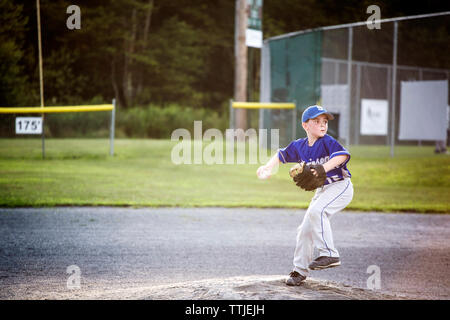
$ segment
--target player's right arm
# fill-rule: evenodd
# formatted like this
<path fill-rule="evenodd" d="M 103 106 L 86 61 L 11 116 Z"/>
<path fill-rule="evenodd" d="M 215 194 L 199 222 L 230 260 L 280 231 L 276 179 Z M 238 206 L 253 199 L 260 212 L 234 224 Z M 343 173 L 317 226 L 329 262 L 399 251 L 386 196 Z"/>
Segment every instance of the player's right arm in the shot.
<path fill-rule="evenodd" d="M 298 142 L 293 141 L 285 148 L 279 150 L 265 165 L 259 167 L 257 171 L 257 176 L 262 179 L 269 178 L 272 172 L 274 167 L 279 165 L 281 163 L 293 162 L 297 162 L 299 157 L 298 156 L 295 145 Z"/>
<path fill-rule="evenodd" d="M 257 176 L 261 178 L 268 178 L 271 176 L 272 170 L 275 166 L 279 165 L 280 161 L 278 157 L 278 151 L 265 165 L 261 166 L 257 169 Z"/>

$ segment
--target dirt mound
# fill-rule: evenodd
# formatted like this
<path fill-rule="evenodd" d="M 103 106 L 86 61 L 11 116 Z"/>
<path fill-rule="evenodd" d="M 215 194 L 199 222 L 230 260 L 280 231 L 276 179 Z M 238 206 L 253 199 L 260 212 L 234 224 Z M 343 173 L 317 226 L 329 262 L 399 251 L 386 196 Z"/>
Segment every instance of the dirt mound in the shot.
<path fill-rule="evenodd" d="M 383 300 L 402 299 L 406 298 L 364 289 L 352 287 L 333 282 L 309 278 L 300 286 L 292 287 L 288 286 L 284 283 L 286 276 L 279 275 L 267 276 L 256 276 L 220 278 L 193 281 L 147 287 L 133 288 L 114 290 L 96 294 L 92 292 L 89 296 L 83 298 L 101 299 L 166 300 L 269 300 L 325 300 L 329 299 L 338 300 L 342 299 L 345 300 L 353 299 L 360 300 Z"/>

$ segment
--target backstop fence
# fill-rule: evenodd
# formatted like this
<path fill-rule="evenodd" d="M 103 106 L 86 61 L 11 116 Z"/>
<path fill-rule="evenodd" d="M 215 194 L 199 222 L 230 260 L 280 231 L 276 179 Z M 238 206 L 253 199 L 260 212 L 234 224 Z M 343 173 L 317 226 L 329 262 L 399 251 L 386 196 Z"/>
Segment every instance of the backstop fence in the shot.
<path fill-rule="evenodd" d="M 297 138 L 306 136 L 300 125 L 299 119 L 304 109 L 310 105 L 320 104 L 335 115 L 336 120 L 329 123 L 329 133 L 346 145 L 357 144 L 390 144 L 392 155 L 395 144 L 419 144 L 425 141 L 447 140 L 448 123 L 448 81 L 450 74 L 450 12 L 377 20 L 378 25 L 369 26 L 368 21 L 313 29 L 286 34 L 266 39 L 262 48 L 261 63 L 260 102 L 297 102 Z M 286 145 L 290 141 L 293 123 L 290 118 L 292 113 L 282 110 L 260 109 L 260 127 L 267 129 L 275 128 L 280 129 L 280 146 Z"/>

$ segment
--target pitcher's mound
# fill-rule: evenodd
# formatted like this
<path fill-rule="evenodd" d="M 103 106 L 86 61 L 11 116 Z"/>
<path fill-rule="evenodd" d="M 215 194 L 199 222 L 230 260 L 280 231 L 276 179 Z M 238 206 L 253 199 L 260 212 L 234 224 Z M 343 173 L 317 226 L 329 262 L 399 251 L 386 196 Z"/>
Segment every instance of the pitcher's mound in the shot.
<path fill-rule="evenodd" d="M 304 300 L 349 299 L 380 300 L 403 299 L 406 297 L 401 297 L 364 289 L 352 287 L 328 281 L 311 278 L 307 278 L 305 282 L 301 285 L 292 287 L 285 284 L 286 276 L 278 275 L 269 276 L 265 275 L 241 276 L 242 277 L 219 278 L 193 281 L 148 287 L 135 288 L 131 288 L 103 294 L 94 298 L 101 299 L 129 299 L 174 300 L 287 300 Z"/>

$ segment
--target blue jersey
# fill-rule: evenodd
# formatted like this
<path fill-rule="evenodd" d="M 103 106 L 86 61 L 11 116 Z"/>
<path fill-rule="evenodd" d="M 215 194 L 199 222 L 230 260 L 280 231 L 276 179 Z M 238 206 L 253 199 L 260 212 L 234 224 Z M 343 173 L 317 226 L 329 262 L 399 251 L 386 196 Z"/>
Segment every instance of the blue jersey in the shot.
<path fill-rule="evenodd" d="M 310 147 L 308 144 L 308 139 L 304 138 L 293 141 L 286 147 L 279 150 L 278 155 L 279 159 L 282 163 L 295 162 L 301 162 L 303 161 L 307 164 L 323 164 L 332 158 L 339 155 L 348 155 L 347 160 L 339 166 L 327 172 L 327 177 L 325 185 L 351 177 L 351 175 L 346 165 L 350 159 L 350 153 L 337 141 L 332 137 L 326 134 L 324 137 L 320 138 Z"/>

